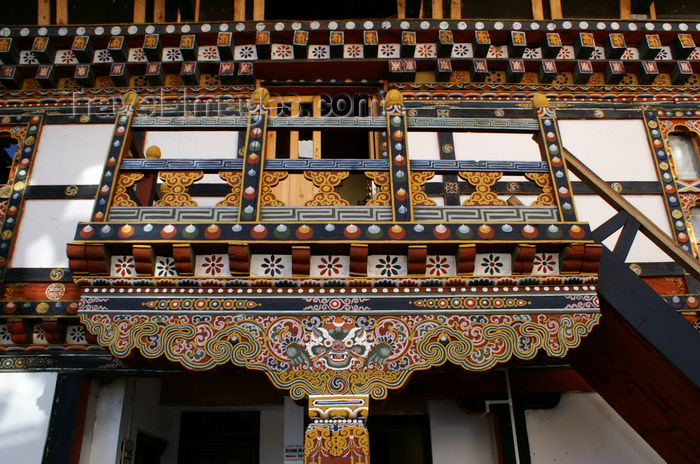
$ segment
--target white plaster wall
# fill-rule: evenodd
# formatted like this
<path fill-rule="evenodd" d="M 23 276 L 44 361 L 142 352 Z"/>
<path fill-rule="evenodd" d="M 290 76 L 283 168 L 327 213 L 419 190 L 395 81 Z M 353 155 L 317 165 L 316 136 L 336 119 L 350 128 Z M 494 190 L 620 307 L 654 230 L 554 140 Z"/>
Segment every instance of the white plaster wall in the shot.
<path fill-rule="evenodd" d="M 468 414 L 462 412 L 454 401 L 428 401 L 428 406 L 433 464 L 485 464 L 497 462 L 492 443 L 490 422 L 487 416 Z"/>
<path fill-rule="evenodd" d="M 615 210 L 600 197 L 588 195 L 577 195 L 574 199 L 579 220 L 590 223 L 591 229 L 594 229 L 616 214 Z M 667 234 L 671 235 L 671 228 L 661 195 L 628 195 L 623 197 L 650 219 Z M 662 251 L 640 232 L 636 237 L 626 261 L 631 263 L 656 262 L 668 262 L 673 260 Z M 612 251 L 620 234 L 620 229 L 602 243 Z"/>
<path fill-rule="evenodd" d="M 162 158 L 236 158 L 238 145 L 238 132 L 234 131 L 150 131 L 145 134 L 144 151 L 153 145 L 157 145 L 161 150 Z"/>
<path fill-rule="evenodd" d="M 68 267 L 68 259 L 66 255 L 66 244 L 74 239 L 78 221 L 89 221 L 94 203 L 93 199 L 69 200 L 33 200 L 26 200 L 19 227 L 16 242 L 11 260 L 11 267 Z"/>
<path fill-rule="evenodd" d="M 526 410 L 526 417 L 532 464 L 559 463 L 632 464 L 648 464 L 665 462 L 600 396 L 594 393 L 571 393 L 563 395 L 560 403 L 556 408 L 549 410 Z"/>
<path fill-rule="evenodd" d="M 542 157 L 538 145 L 533 139 L 530 133 L 471 132 L 454 132 L 455 157 L 459 160 L 491 160 L 514 161 L 541 161 Z"/>
<path fill-rule="evenodd" d="M 81 449 L 80 464 L 105 463 L 103 464 L 117 463 L 120 453 L 121 442 L 124 437 L 124 430 L 128 424 L 125 420 L 124 410 L 129 408 L 127 395 L 129 390 L 129 379 L 121 378 L 113 378 L 92 382 L 91 389 L 85 427 Z"/>
<path fill-rule="evenodd" d="M 657 181 L 658 179 L 652 153 L 649 144 L 643 121 L 638 119 L 614 120 L 607 119 L 603 120 L 559 120 L 559 126 L 563 146 L 595 172 L 601 178 L 608 181 Z M 578 179 L 572 175 L 571 179 Z"/>
<path fill-rule="evenodd" d="M 0 373 L 0 464 L 41 464 L 52 406 L 57 374 L 53 373 L 41 373 L 17 372 L 19 373 Z"/>
<path fill-rule="evenodd" d="M 440 159 L 440 150 L 437 132 L 423 132 L 409 131 L 407 134 L 407 150 L 411 159 Z"/>
<path fill-rule="evenodd" d="M 30 185 L 87 185 L 99 183 L 108 151 L 113 130 L 113 124 L 48 124 L 43 127 L 40 134 L 36 156 L 29 181 Z"/>

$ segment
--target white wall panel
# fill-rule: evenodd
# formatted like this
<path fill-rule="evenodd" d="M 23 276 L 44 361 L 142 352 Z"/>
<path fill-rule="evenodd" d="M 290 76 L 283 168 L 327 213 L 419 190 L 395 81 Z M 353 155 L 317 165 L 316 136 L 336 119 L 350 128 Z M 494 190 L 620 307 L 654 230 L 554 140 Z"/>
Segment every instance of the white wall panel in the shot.
<path fill-rule="evenodd" d="M 440 150 L 437 132 L 408 132 L 407 137 L 407 147 L 410 159 L 440 159 Z"/>
<path fill-rule="evenodd" d="M 66 255 L 66 244 L 74 239 L 78 221 L 89 221 L 94 203 L 92 199 L 82 200 L 26 200 L 11 261 L 11 267 L 68 267 L 68 259 Z"/>
<path fill-rule="evenodd" d="M 236 158 L 238 143 L 238 132 L 234 131 L 149 131 L 146 135 L 144 145 L 144 151 L 154 144 L 161 149 L 162 158 Z"/>
<path fill-rule="evenodd" d="M 48 124 L 43 127 L 40 134 L 36 156 L 29 181 L 29 185 L 91 185 L 99 183 L 111 140 L 113 129 L 113 124 Z"/>
<path fill-rule="evenodd" d="M 552 410 L 525 410 L 532 464 L 573 463 L 618 464 L 623 463 L 645 464 L 664 463 L 663 459 L 596 393 L 573 393 L 563 395 L 560 404 Z"/>
<path fill-rule="evenodd" d="M 454 401 L 429 401 L 428 406 L 430 425 L 432 460 L 433 464 L 457 464 L 472 463 L 487 464 L 496 462 L 491 436 L 491 428 L 489 418 L 485 416 L 476 414 L 467 414 L 461 411 Z"/>
<path fill-rule="evenodd" d="M 532 139 L 532 134 L 526 133 L 467 132 L 457 132 L 453 133 L 456 158 L 460 160 L 498 160 L 521 161 L 541 161 L 542 157 L 540 153 L 538 144 Z"/>
<path fill-rule="evenodd" d="M 563 144 L 570 152 L 584 163 L 600 177 L 608 181 L 658 181 L 656 169 L 642 119 L 612 120 L 604 120 L 560 120 L 559 125 Z"/>
<path fill-rule="evenodd" d="M 589 223 L 593 230 L 616 214 L 615 210 L 600 197 L 588 195 L 577 195 L 574 199 L 579 219 Z M 637 208 L 667 234 L 671 235 L 671 229 L 664 206 L 662 197 L 657 195 L 628 195 L 623 197 Z M 636 236 L 626 261 L 631 263 L 656 262 L 668 262 L 673 260 L 640 232 Z M 609 249 L 613 249 L 620 234 L 619 230 L 603 242 Z"/>

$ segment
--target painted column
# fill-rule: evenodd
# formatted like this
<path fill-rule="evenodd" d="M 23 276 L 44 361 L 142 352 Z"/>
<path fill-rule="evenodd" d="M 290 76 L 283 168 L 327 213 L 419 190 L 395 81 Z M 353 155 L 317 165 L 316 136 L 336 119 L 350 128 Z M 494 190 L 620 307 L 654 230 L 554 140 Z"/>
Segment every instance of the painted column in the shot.
<path fill-rule="evenodd" d="M 259 87 L 252 93 L 253 108 L 251 109 L 246 133 L 243 164 L 243 184 L 241 190 L 241 198 L 239 204 L 239 221 L 255 221 L 259 216 L 260 210 L 262 175 L 265 152 L 266 129 L 268 114 L 267 106 L 270 98 L 269 91 Z"/>
<path fill-rule="evenodd" d="M 407 149 L 407 126 L 405 109 L 403 105 L 403 97 L 398 90 L 392 89 L 386 94 L 387 136 L 389 148 L 389 164 L 392 196 L 393 214 L 394 221 L 401 222 L 409 222 L 413 220 L 411 204 L 411 193 L 410 180 L 411 174 L 409 157 Z"/>
<path fill-rule="evenodd" d="M 307 428 L 305 436 L 305 464 L 369 464 L 369 436 L 366 426 L 369 399 L 369 395 L 309 395 L 309 416 L 312 421 Z"/>
<path fill-rule="evenodd" d="M 558 208 L 561 222 L 577 222 L 577 217 L 575 209 L 565 160 L 562 151 L 561 138 L 555 111 L 551 108 L 547 99 L 544 95 L 536 95 L 533 99 L 533 106 L 538 118 L 540 129 L 540 149 L 549 165 L 554 191 L 554 197 Z"/>

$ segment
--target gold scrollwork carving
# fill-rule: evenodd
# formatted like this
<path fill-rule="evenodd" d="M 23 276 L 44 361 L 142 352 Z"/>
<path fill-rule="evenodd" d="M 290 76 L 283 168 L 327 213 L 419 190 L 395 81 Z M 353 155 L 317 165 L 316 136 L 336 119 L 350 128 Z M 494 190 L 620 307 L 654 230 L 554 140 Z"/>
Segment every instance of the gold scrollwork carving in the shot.
<path fill-rule="evenodd" d="M 365 176 L 372 180 L 379 190 L 366 204 L 368 206 L 383 206 L 391 204 L 391 195 L 390 176 L 388 172 L 384 171 L 365 171 Z"/>
<path fill-rule="evenodd" d="M 143 179 L 144 175 L 143 173 L 135 172 L 123 172 L 119 174 L 114 191 L 112 206 L 124 207 L 135 206 L 139 206 L 136 202 L 132 200 L 127 191 L 128 189 L 133 187 L 139 180 Z"/>
<path fill-rule="evenodd" d="M 322 423 L 310 425 L 305 434 L 305 455 L 307 464 L 322 464 L 329 462 L 341 464 L 367 464 L 369 460 L 369 437 L 368 432 L 364 424 L 340 425 Z"/>
<path fill-rule="evenodd" d="M 238 171 L 219 171 L 219 177 L 227 182 L 231 188 L 231 192 L 221 201 L 216 204 L 216 206 L 239 206 L 242 186 L 242 172 Z"/>
<path fill-rule="evenodd" d="M 410 186 L 412 206 L 437 206 L 436 202 L 429 198 L 423 189 L 424 184 L 429 180 L 434 177 L 435 173 L 428 171 L 415 171 L 411 173 L 411 182 Z"/>
<path fill-rule="evenodd" d="M 349 176 L 349 171 L 304 171 L 304 177 L 312 182 L 319 190 L 312 199 L 306 202 L 304 206 L 349 206 L 349 202 L 341 197 L 335 190 L 335 189 L 343 180 Z"/>
<path fill-rule="evenodd" d="M 287 172 L 281 171 L 265 171 L 263 174 L 261 190 L 261 206 L 286 206 L 283 202 L 277 199 L 273 191 L 273 190 L 280 182 L 288 177 Z"/>
<path fill-rule="evenodd" d="M 503 172 L 491 172 L 469 171 L 467 172 L 459 172 L 459 176 L 463 179 L 468 181 L 471 185 L 475 187 L 476 191 L 471 194 L 469 198 L 464 201 L 461 205 L 468 206 L 504 206 L 508 205 L 505 201 L 498 199 L 496 193 L 492 192 L 491 188 L 502 176 Z"/>
<path fill-rule="evenodd" d="M 556 205 L 554 194 L 554 189 L 552 185 L 550 173 L 537 173 L 533 172 L 531 173 L 525 173 L 525 177 L 536 183 L 536 184 L 543 189 L 542 193 L 537 198 L 530 206 L 552 206 Z"/>
<path fill-rule="evenodd" d="M 187 189 L 195 182 L 203 178 L 203 171 L 163 171 L 159 173 L 159 177 L 163 182 L 161 189 L 162 195 L 161 199 L 155 202 L 155 206 L 199 206 L 190 196 Z"/>

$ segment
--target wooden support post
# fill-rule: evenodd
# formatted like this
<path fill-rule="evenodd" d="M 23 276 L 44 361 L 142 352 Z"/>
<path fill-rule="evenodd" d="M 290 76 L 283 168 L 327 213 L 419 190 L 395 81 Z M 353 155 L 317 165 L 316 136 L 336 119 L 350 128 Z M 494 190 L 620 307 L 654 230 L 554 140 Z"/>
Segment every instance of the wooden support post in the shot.
<path fill-rule="evenodd" d="M 462 7 L 461 0 L 451 0 L 451 18 L 454 19 L 461 19 L 462 15 Z"/>
<path fill-rule="evenodd" d="M 64 25 L 68 24 L 68 0 L 56 0 L 56 25 Z"/>
<path fill-rule="evenodd" d="M 146 22 L 146 0 L 134 0 L 134 5 L 133 22 L 137 24 L 142 24 Z"/>
<path fill-rule="evenodd" d="M 397 18 L 399 19 L 403 19 L 405 18 L 406 10 L 406 0 L 397 0 Z"/>
<path fill-rule="evenodd" d="M 161 23 L 165 22 L 165 0 L 154 0 L 154 23 Z"/>
<path fill-rule="evenodd" d="M 658 19 L 657 18 L 655 5 L 653 2 L 650 6 L 649 15 L 649 19 L 654 20 Z"/>
<path fill-rule="evenodd" d="M 235 0 L 234 3 L 234 21 L 243 21 L 246 19 L 245 16 L 245 1 L 243 0 Z"/>
<path fill-rule="evenodd" d="M 562 7 L 561 4 L 561 0 L 549 0 L 550 4 L 550 9 L 551 19 L 562 19 L 563 17 Z"/>
<path fill-rule="evenodd" d="M 260 21 L 264 20 L 265 12 L 265 1 L 263 0 L 254 0 L 253 11 L 253 20 Z"/>
<path fill-rule="evenodd" d="M 437 19 L 442 19 L 443 17 L 443 4 L 442 0 L 432 0 L 432 18 Z"/>
<path fill-rule="evenodd" d="M 542 0 L 532 0 L 532 5 L 533 19 L 536 20 L 544 20 L 544 12 Z"/>
<path fill-rule="evenodd" d="M 51 16 L 50 5 L 50 0 L 38 0 L 37 8 L 38 18 L 37 25 L 50 25 Z"/>
<path fill-rule="evenodd" d="M 631 0 L 620 0 L 620 19 L 627 19 L 627 20 L 631 19 Z"/>

